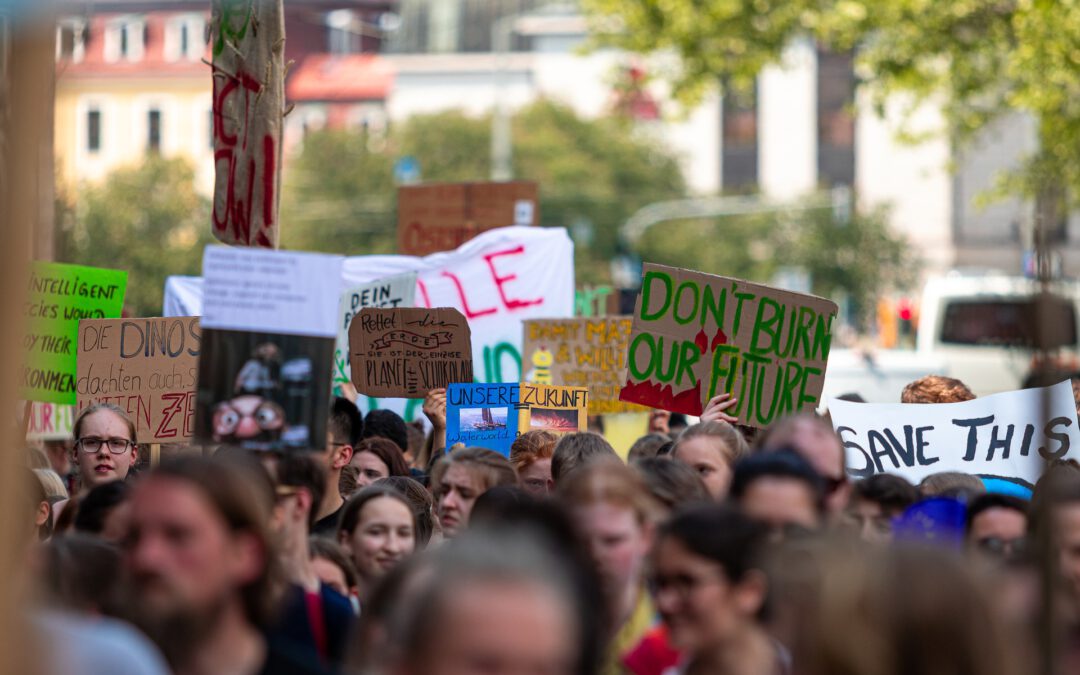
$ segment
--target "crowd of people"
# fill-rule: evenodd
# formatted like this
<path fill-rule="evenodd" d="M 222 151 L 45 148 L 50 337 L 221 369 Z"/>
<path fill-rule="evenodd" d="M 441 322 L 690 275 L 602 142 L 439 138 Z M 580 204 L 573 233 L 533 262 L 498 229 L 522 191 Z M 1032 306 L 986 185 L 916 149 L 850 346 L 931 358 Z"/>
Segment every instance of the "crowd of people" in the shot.
<path fill-rule="evenodd" d="M 1020 674 L 1047 667 L 1070 673 L 1080 668 L 1080 464 L 1053 462 L 1032 490 L 997 484 L 966 474 L 936 474 L 915 485 L 898 475 L 878 474 L 855 482 L 846 475 L 844 447 L 826 418 L 804 412 L 760 430 L 739 426 L 727 412 L 737 402 L 726 395 L 712 399 L 697 422 L 654 410 L 647 433 L 621 458 L 598 428 L 564 435 L 530 430 L 517 438 L 508 457 L 481 447 L 445 447 L 446 393 L 436 390 L 424 402 L 429 432 L 386 410 L 360 411 L 348 397 L 332 400 L 326 450 L 297 453 L 252 453 L 231 448 L 164 448 L 162 460 L 150 466 L 129 416 L 113 405 L 96 404 L 79 411 L 70 443 L 30 449 L 24 524 L 32 624 L 45 644 L 46 673 L 352 673 L 402 675 L 772 674 L 859 675 Z M 973 398 L 961 382 L 931 375 L 904 389 L 904 403 L 948 402 Z"/>

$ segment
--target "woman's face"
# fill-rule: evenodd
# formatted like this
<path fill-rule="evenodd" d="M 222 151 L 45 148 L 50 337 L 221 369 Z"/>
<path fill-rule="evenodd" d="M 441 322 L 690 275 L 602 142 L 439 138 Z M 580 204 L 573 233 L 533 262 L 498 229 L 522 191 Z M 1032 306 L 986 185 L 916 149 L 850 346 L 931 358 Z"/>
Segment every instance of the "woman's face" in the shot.
<path fill-rule="evenodd" d="M 538 459 L 525 468 L 520 473 L 520 478 L 523 488 L 530 493 L 540 497 L 544 497 L 548 495 L 553 485 L 551 474 L 551 458 Z"/>
<path fill-rule="evenodd" d="M 88 490 L 99 485 L 126 478 L 130 468 L 137 462 L 137 452 L 126 422 L 111 410 L 99 410 L 83 419 L 80 429 L 80 436 L 74 450 L 74 462 L 79 465 L 83 488 Z M 121 444 L 124 440 L 128 442 L 128 448 L 117 455 L 110 451 L 110 445 Z M 97 450 L 91 453 L 87 451 L 89 445 L 98 441 L 113 441 L 111 443 L 102 442 Z"/>
<path fill-rule="evenodd" d="M 435 492 L 437 512 L 444 535 L 448 538 L 454 537 L 467 526 L 471 512 L 476 500 L 484 491 L 483 485 L 477 474 L 461 463 L 451 463 L 443 475 Z"/>
<path fill-rule="evenodd" d="M 609 593 L 618 594 L 633 586 L 641 584 L 645 558 L 649 550 L 651 534 L 641 523 L 636 512 L 631 508 L 606 502 L 599 502 L 574 508 L 574 514 L 582 528 L 598 571 Z"/>
<path fill-rule="evenodd" d="M 351 551 L 354 562 L 361 577 L 369 582 L 379 579 L 415 549 L 415 535 L 411 511 L 402 501 L 391 497 L 380 496 L 369 500 L 361 509 L 357 525 L 352 533 L 341 532 L 342 543 Z"/>
<path fill-rule="evenodd" d="M 680 650 L 691 654 L 704 648 L 717 646 L 730 638 L 745 621 L 751 620 L 761 606 L 763 595 L 755 584 L 732 585 L 719 563 L 689 551 L 679 540 L 669 536 L 660 540 L 654 552 L 652 562 L 651 588 L 657 609 L 668 629 L 672 645 Z"/>
<path fill-rule="evenodd" d="M 390 476 L 389 468 L 386 463 L 375 454 L 368 451 L 364 451 L 356 454 L 351 463 L 359 469 L 357 477 L 357 489 L 365 487 L 382 478 Z"/>
<path fill-rule="evenodd" d="M 673 457 L 696 471 L 703 481 L 713 500 L 722 501 L 727 495 L 732 476 L 732 470 L 727 460 L 728 452 L 724 442 L 718 438 L 706 436 L 697 436 L 678 443 Z"/>

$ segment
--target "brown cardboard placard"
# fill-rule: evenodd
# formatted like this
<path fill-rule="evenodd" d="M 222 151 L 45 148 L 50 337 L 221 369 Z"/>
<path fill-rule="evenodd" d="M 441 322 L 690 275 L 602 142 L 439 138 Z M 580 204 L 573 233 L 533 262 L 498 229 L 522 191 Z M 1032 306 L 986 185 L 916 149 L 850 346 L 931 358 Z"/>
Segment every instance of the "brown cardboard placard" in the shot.
<path fill-rule="evenodd" d="M 741 424 L 762 428 L 784 415 L 814 407 L 820 397 L 831 341 L 832 322 L 839 308 L 826 299 L 730 278 L 647 263 L 643 268 L 642 292 L 638 295 L 627 357 L 628 375 L 620 399 L 685 414 L 700 415 L 709 398 L 727 391 L 739 400 L 727 413 L 738 417 Z"/>
<path fill-rule="evenodd" d="M 99 401 L 115 404 L 127 412 L 136 425 L 138 440 L 143 443 L 187 443 L 193 438 L 196 388 L 202 337 L 199 317 L 171 317 L 163 318 L 80 320 L 78 334 L 76 392 L 78 410 Z"/>
<path fill-rule="evenodd" d="M 458 310 L 451 308 L 364 308 L 352 320 L 349 330 L 349 345 L 353 384 L 359 392 L 368 396 L 417 398 L 425 396 L 429 391 L 456 382 L 473 383 L 471 332 L 467 320 Z"/>
<path fill-rule="evenodd" d="M 398 189 L 398 252 L 405 255 L 423 256 L 440 251 L 452 250 L 483 232 L 495 228 L 516 225 L 535 226 L 539 220 L 537 183 L 529 181 L 455 183 L 403 186 Z"/>
<path fill-rule="evenodd" d="M 525 381 L 538 384 L 547 384 L 588 388 L 589 415 L 647 411 L 643 406 L 619 400 L 619 394 L 626 380 L 626 357 L 633 319 L 630 315 L 597 318 L 555 319 L 537 319 L 524 321 L 522 361 Z"/>

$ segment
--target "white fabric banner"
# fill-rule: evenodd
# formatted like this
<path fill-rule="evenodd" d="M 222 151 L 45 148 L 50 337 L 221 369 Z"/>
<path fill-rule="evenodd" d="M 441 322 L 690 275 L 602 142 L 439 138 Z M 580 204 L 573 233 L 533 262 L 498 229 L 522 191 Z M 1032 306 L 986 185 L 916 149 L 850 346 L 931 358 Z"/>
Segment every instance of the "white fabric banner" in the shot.
<path fill-rule="evenodd" d="M 339 294 L 361 284 L 413 271 L 418 274 L 415 303 L 419 307 L 452 307 L 462 312 L 469 321 L 473 337 L 474 371 L 478 382 L 520 382 L 521 373 L 522 321 L 534 318 L 568 318 L 573 316 L 574 304 L 573 244 L 564 229 L 514 226 L 487 231 L 454 250 L 423 257 L 388 255 L 345 257 Z M 167 316 L 202 315 L 202 280 L 194 277 L 171 277 L 166 280 L 163 314 Z M 360 409 L 389 408 L 410 420 L 420 415 L 420 401 L 379 400 L 361 397 Z"/>
<path fill-rule="evenodd" d="M 418 275 L 414 272 L 408 273 L 376 280 L 355 286 L 342 293 L 339 302 L 337 334 L 335 346 L 333 379 L 335 386 L 351 381 L 351 370 L 349 364 L 349 326 L 353 318 L 364 308 L 410 308 L 414 306 Z"/>
<path fill-rule="evenodd" d="M 845 447 L 849 475 L 865 477 L 878 473 L 898 474 L 915 483 L 934 473 L 956 471 L 987 477 L 1002 478 L 1031 485 L 1038 479 L 1049 459 L 1080 458 L 1080 432 L 1071 384 L 1066 381 L 1050 387 L 1008 392 L 959 403 L 935 404 L 879 404 L 857 403 L 833 399 L 827 402 L 832 422 Z"/>

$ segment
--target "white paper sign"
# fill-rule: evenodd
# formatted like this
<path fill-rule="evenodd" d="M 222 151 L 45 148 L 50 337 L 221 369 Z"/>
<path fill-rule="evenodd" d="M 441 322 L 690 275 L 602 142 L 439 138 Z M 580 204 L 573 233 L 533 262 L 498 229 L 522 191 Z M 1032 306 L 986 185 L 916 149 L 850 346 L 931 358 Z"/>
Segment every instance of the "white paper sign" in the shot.
<path fill-rule="evenodd" d="M 408 308 L 414 306 L 418 275 L 414 271 L 354 286 L 342 293 L 339 303 L 337 333 L 334 360 L 334 384 L 351 381 L 351 371 L 348 358 L 349 353 L 348 336 L 350 321 L 364 308 L 392 308 L 399 307 Z"/>
<path fill-rule="evenodd" d="M 987 477 L 1003 478 L 1032 485 L 1040 476 L 1048 460 L 1080 457 L 1080 433 L 1071 385 L 1066 381 L 1050 387 L 1008 392 L 959 403 L 937 404 L 867 404 L 831 399 L 828 404 L 834 427 L 844 443 L 849 475 L 865 477 L 878 473 L 898 474 L 915 483 L 932 474 L 947 471 L 957 471 Z"/>
<path fill-rule="evenodd" d="M 337 314 L 343 256 L 208 245 L 203 255 L 203 299 L 202 327 L 206 328 L 328 337 L 335 337 L 337 333 Z"/>

